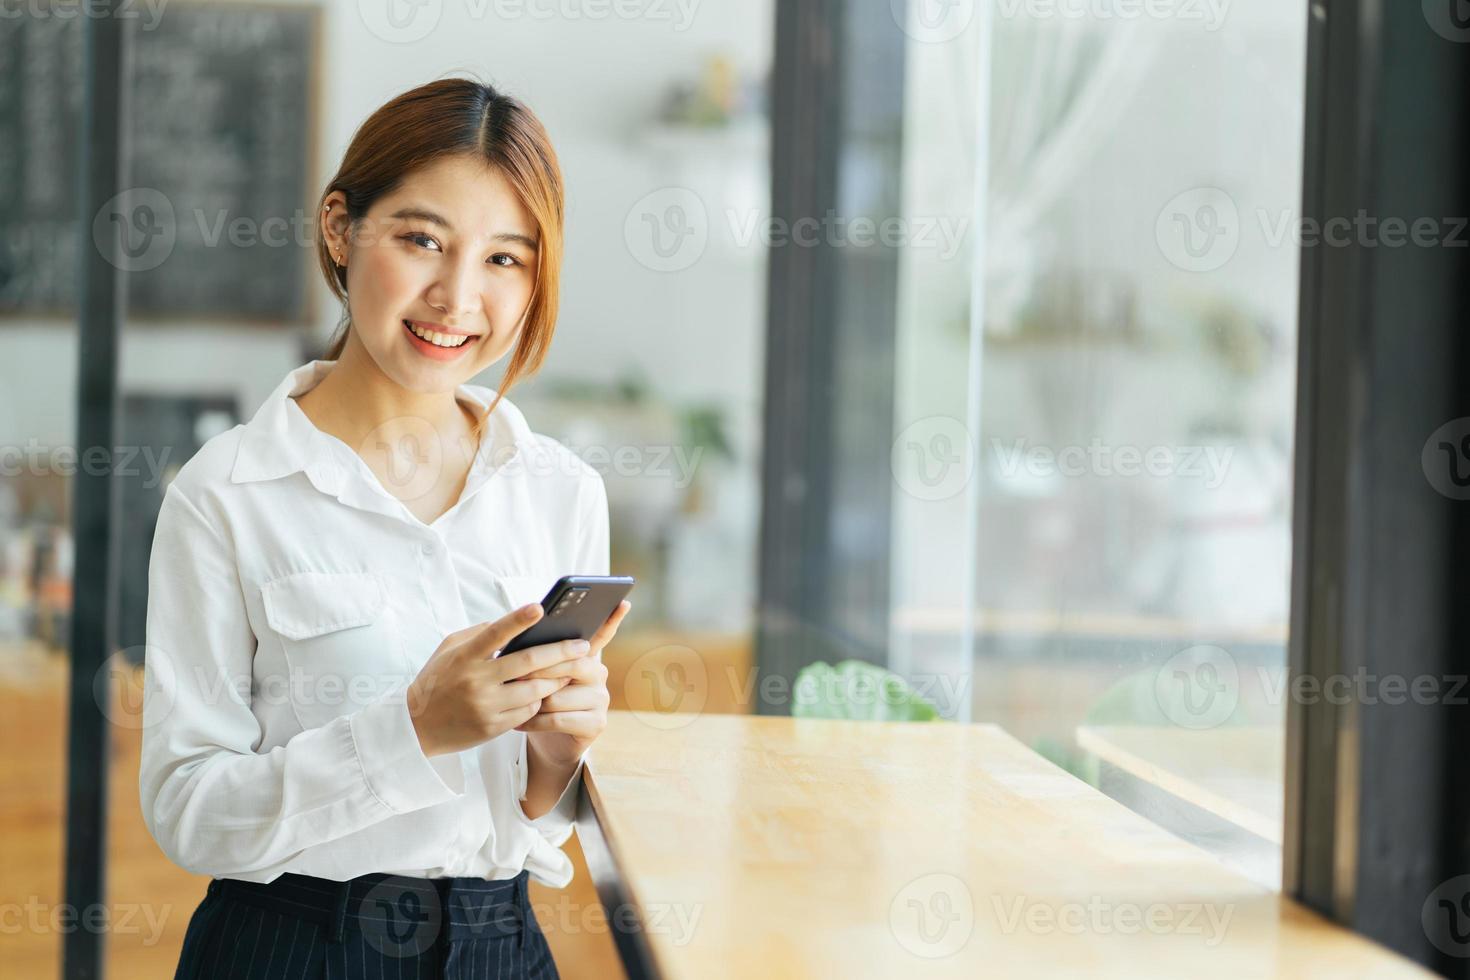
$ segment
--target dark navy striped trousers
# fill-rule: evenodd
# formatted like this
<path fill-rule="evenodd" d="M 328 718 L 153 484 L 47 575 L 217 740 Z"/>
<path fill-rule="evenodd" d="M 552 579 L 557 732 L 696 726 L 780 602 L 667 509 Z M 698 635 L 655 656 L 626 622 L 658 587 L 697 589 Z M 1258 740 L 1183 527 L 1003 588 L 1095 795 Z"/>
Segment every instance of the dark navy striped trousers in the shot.
<path fill-rule="evenodd" d="M 214 879 L 188 924 L 175 980 L 523 980 L 560 980 L 545 938 L 532 912 L 528 894 L 529 872 L 523 871 L 514 878 L 495 880 L 462 877 L 430 879 L 371 873 L 343 882 L 289 872 L 265 884 L 225 878 Z"/>

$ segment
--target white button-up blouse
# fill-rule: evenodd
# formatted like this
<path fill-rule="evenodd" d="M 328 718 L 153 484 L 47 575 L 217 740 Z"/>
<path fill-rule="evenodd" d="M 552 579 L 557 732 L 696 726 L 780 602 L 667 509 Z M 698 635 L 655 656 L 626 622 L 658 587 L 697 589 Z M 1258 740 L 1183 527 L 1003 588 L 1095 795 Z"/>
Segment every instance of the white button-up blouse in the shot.
<path fill-rule="evenodd" d="M 520 808 L 527 784 L 527 734 L 512 730 L 469 750 L 427 757 L 408 716 L 407 687 L 447 634 L 539 600 L 561 574 L 609 574 L 609 521 L 605 488 L 599 472 L 559 442 L 531 431 L 522 413 L 503 397 L 486 428 L 459 501 L 429 525 L 416 518 L 347 444 L 317 428 L 292 398 L 320 382 L 336 362 L 317 359 L 291 371 L 250 421 L 209 439 L 166 488 L 152 546 L 149 573 L 140 787 L 145 824 L 170 860 L 195 873 L 265 882 L 288 871 L 340 880 L 375 871 L 422 877 L 510 877 L 525 869 L 548 886 L 564 887 L 574 872 L 560 846 L 570 835 L 585 754 L 555 809 L 533 820 Z M 483 418 L 495 394 L 487 387 L 461 384 L 455 396 Z"/>

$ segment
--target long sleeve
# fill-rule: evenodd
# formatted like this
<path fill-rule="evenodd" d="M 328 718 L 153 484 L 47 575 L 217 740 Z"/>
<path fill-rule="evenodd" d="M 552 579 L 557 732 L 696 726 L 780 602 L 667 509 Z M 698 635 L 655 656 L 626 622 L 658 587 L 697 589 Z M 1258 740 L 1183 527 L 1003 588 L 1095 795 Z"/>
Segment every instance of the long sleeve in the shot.
<path fill-rule="evenodd" d="M 270 868 L 317 844 L 338 839 L 395 816 L 464 796 L 463 760 L 456 753 L 427 758 L 418 741 L 408 713 L 405 682 L 375 701 L 259 753 L 264 733 L 249 703 L 255 643 L 232 544 L 173 483 L 165 492 L 150 556 L 142 746 L 139 779 L 141 806 L 148 829 L 170 860 L 193 873 L 219 876 Z"/>
<path fill-rule="evenodd" d="M 605 485 L 601 475 L 589 467 L 590 474 L 583 484 L 579 497 L 580 513 L 578 518 L 574 560 L 570 571 L 575 574 L 610 575 L 610 519 Z M 574 824 L 582 772 L 592 754 L 590 747 L 581 757 L 565 789 L 551 810 L 534 819 L 525 818 L 551 843 L 559 847 L 569 838 Z M 518 799 L 524 800 L 528 785 L 527 736 L 522 732 L 516 767 Z"/>
<path fill-rule="evenodd" d="M 548 842 L 559 847 L 569 838 L 575 821 L 582 772 L 591 754 L 590 748 L 583 753 L 556 804 L 549 811 L 534 819 L 528 818 L 518 804 L 516 808 L 522 820 L 535 827 Z M 521 736 L 517 764 L 517 789 L 519 802 L 526 799 L 529 769 L 527 757 L 528 751 L 528 737 L 526 733 L 516 733 Z"/>

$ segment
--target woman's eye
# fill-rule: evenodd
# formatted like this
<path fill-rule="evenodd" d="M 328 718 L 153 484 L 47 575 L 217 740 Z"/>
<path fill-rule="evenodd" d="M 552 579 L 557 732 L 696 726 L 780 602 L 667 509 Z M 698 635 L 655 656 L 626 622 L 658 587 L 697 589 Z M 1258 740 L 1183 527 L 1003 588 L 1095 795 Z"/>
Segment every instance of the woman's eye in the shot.
<path fill-rule="evenodd" d="M 425 247 L 432 246 L 438 251 L 438 243 L 429 235 L 417 232 L 411 232 L 402 236 L 404 240 L 419 244 Z M 501 267 L 512 267 L 521 263 L 510 253 L 499 253 L 491 257 L 490 262 Z"/>

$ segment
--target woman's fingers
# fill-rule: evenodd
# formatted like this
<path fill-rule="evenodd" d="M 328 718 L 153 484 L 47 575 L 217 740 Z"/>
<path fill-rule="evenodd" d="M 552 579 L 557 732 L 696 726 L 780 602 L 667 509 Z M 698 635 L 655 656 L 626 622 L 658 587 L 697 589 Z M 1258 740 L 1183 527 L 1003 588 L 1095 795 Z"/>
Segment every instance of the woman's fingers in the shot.
<path fill-rule="evenodd" d="M 592 651 L 587 641 L 573 639 L 529 647 L 485 662 L 487 666 L 499 680 L 506 681 L 521 678 L 560 664 L 584 658 Z"/>
<path fill-rule="evenodd" d="M 605 730 L 606 724 L 605 714 L 594 710 L 577 710 L 546 713 L 544 706 L 542 710 L 526 721 L 516 726 L 517 730 L 525 732 L 554 732 L 586 738 L 595 737 Z"/>
<path fill-rule="evenodd" d="M 594 646 L 605 645 L 612 637 L 616 633 L 617 629 L 631 607 L 631 603 L 625 599 L 620 602 L 619 606 L 607 619 L 594 636 L 592 642 Z"/>
<path fill-rule="evenodd" d="M 539 605 L 532 603 L 514 610 L 497 620 L 475 624 L 450 635 L 449 640 L 457 657 L 488 658 L 512 639 L 541 618 L 544 612 Z"/>
<path fill-rule="evenodd" d="M 568 684 L 543 698 L 540 711 L 543 713 L 552 712 L 568 712 L 606 707 L 609 701 L 609 694 L 605 686 L 596 684 Z"/>
<path fill-rule="evenodd" d="M 550 677 L 563 677 L 577 683 L 594 683 L 606 677 L 607 669 L 598 658 L 588 656 L 562 662 L 526 675 L 524 679 Z"/>
<path fill-rule="evenodd" d="M 507 682 L 501 686 L 510 705 L 517 707 L 539 701 L 544 705 L 545 701 L 563 689 L 569 681 L 559 678 L 547 678 L 545 679 L 521 679 Z"/>

